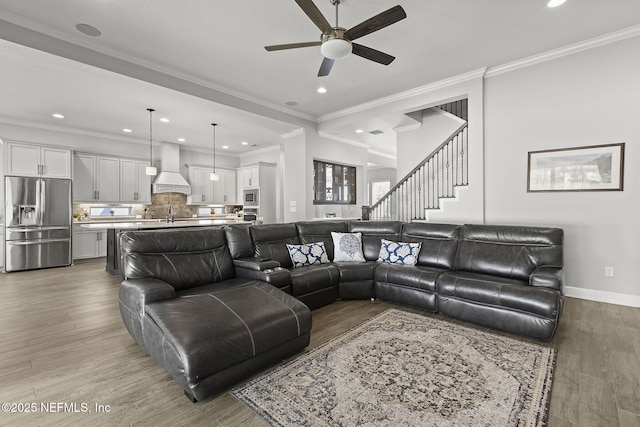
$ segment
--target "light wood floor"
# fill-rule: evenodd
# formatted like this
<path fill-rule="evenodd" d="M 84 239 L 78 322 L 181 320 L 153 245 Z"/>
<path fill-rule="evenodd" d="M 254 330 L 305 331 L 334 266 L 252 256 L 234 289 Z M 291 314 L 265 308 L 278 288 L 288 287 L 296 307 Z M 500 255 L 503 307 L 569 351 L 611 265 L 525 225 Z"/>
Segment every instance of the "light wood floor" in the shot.
<path fill-rule="evenodd" d="M 118 279 L 104 271 L 104 261 L 91 261 L 69 267 L 28 272 L 0 274 L 0 401 L 20 405 L 36 403 L 36 413 L 0 413 L 0 425 L 139 425 L 162 426 L 192 425 L 221 426 L 263 426 L 267 424 L 228 393 L 208 402 L 193 404 L 184 396 L 180 387 L 144 353 L 128 334 L 120 320 L 117 301 Z M 568 298 L 559 329 L 553 341 L 546 343 L 558 349 L 558 355 L 549 418 L 549 426 L 640 426 L 640 309 L 598 303 Z M 312 347 L 393 306 L 385 302 L 343 301 L 313 311 Z M 91 412 L 43 412 L 41 404 L 64 411 L 58 404 L 77 404 L 77 411 L 83 411 L 83 402 Z M 95 405 L 103 405 L 104 411 L 98 414 Z"/>

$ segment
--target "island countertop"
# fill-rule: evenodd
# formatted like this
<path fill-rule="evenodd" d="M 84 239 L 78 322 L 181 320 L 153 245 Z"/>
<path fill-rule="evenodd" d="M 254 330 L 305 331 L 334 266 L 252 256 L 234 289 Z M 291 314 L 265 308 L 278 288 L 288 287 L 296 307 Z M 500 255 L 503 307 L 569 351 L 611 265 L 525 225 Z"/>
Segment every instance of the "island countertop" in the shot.
<path fill-rule="evenodd" d="M 83 229 L 116 229 L 125 230 L 130 229 L 134 230 L 151 229 L 180 228 L 187 227 L 210 226 L 244 223 L 251 223 L 242 219 L 226 218 L 219 219 L 177 219 L 173 222 L 169 222 L 162 220 L 142 220 L 121 221 L 111 222 L 107 221 L 85 222 L 80 222 L 74 223 L 74 227 L 79 227 Z"/>

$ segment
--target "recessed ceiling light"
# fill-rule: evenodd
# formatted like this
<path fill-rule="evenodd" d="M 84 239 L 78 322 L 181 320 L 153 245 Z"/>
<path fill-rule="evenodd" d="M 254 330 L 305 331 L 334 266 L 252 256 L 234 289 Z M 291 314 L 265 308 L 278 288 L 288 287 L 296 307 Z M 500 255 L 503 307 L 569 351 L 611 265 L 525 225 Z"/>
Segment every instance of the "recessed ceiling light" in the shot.
<path fill-rule="evenodd" d="M 222 147 L 223 149 L 227 149 L 230 147 L 227 145 L 223 145 Z"/>
<path fill-rule="evenodd" d="M 187 140 L 184 138 L 178 138 L 178 141 L 180 142 L 184 142 Z"/>
<path fill-rule="evenodd" d="M 363 133 L 364 132 L 363 129 L 358 129 L 354 132 L 359 133 Z"/>
<path fill-rule="evenodd" d="M 65 116 L 62 114 L 58 113 L 54 113 L 53 115 L 52 113 L 52 116 L 59 119 L 63 119 Z"/>
<path fill-rule="evenodd" d="M 557 7 L 565 3 L 567 1 L 565 0 L 549 0 L 547 6 L 551 8 Z"/>
<path fill-rule="evenodd" d="M 94 27 L 90 25 L 82 23 L 80 23 L 75 26 L 78 31 L 86 35 L 87 35 L 94 37 L 98 37 L 102 35 L 101 31 Z"/>
<path fill-rule="evenodd" d="M 168 123 L 170 120 L 167 118 L 161 118 L 160 121 L 164 123 Z"/>
<path fill-rule="evenodd" d="M 318 93 L 323 94 L 327 92 L 327 89 L 324 87 L 319 87 L 317 90 Z"/>
<path fill-rule="evenodd" d="M 132 131 L 132 130 L 128 128 L 124 128 L 123 131 L 123 132 L 127 133 L 131 133 Z"/>
<path fill-rule="evenodd" d="M 249 142 L 243 141 L 242 140 L 241 145 L 245 146 L 249 144 L 247 143 Z"/>
<path fill-rule="evenodd" d="M 294 101 L 288 101 L 284 104 L 291 107 L 297 106 L 298 104 L 298 102 Z"/>

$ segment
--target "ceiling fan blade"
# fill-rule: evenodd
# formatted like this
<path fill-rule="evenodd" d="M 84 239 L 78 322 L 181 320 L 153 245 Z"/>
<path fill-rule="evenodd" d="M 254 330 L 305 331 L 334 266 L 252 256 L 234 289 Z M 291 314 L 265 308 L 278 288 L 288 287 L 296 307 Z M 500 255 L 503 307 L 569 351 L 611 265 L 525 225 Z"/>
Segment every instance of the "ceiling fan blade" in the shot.
<path fill-rule="evenodd" d="M 321 41 L 316 41 L 314 42 L 307 42 L 297 43 L 285 44 L 277 45 L 265 46 L 266 51 L 273 51 L 289 49 L 308 47 L 315 46 L 319 46 L 321 45 Z"/>
<path fill-rule="evenodd" d="M 295 0 L 296 2 L 305 13 L 324 34 L 328 34 L 332 32 L 332 27 L 317 7 L 312 0 Z"/>
<path fill-rule="evenodd" d="M 346 32 L 345 35 L 349 40 L 353 40 L 379 30 L 406 18 L 406 13 L 400 5 L 397 5 L 353 27 Z"/>
<path fill-rule="evenodd" d="M 352 53 L 359 56 L 372 61 L 385 65 L 389 65 L 395 58 L 395 57 L 374 49 L 356 43 L 352 43 Z"/>
<path fill-rule="evenodd" d="M 330 72 L 333 65 L 335 61 L 331 59 L 325 57 L 322 63 L 318 73 L 318 77 L 327 76 Z"/>

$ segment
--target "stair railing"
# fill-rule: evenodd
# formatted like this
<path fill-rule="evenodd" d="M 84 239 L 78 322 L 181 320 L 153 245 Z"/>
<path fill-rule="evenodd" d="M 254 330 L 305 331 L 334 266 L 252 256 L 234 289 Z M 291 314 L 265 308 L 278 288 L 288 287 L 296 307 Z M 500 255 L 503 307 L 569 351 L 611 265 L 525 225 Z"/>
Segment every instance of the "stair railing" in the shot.
<path fill-rule="evenodd" d="M 426 219 L 426 211 L 432 209 L 439 209 L 441 199 L 455 197 L 455 187 L 468 185 L 468 126 L 466 122 L 457 129 L 440 145 L 382 197 L 369 208 L 363 207 L 363 218 L 367 213 L 370 220 L 398 220 L 406 222 Z"/>

